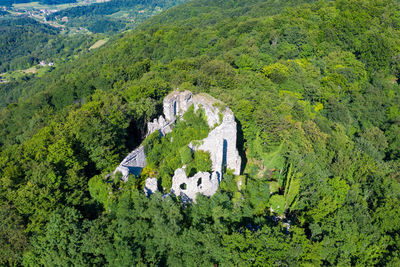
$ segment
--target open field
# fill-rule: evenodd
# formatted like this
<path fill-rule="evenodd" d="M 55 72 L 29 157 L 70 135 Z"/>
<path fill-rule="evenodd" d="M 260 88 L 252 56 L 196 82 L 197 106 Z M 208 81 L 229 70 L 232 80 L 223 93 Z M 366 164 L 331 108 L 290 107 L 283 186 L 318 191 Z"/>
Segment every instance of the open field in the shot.
<path fill-rule="evenodd" d="M 28 76 L 34 75 L 40 77 L 51 69 L 51 67 L 45 66 L 46 67 L 42 67 L 39 65 L 35 65 L 37 66 L 33 66 L 27 69 L 21 70 L 17 70 L 4 73 L 0 74 L 1 79 L 2 77 L 3 82 L 7 82 L 11 80 L 14 80 L 22 78 Z"/>
<path fill-rule="evenodd" d="M 92 45 L 89 49 L 90 50 L 98 48 L 102 46 L 106 43 L 107 43 L 108 39 L 107 37 L 107 39 L 103 39 L 98 41 Z"/>
<path fill-rule="evenodd" d="M 80 6 L 89 5 L 95 3 L 99 3 L 111 1 L 112 0 L 93 0 L 89 1 L 81 0 L 77 0 L 77 2 L 75 3 L 71 3 L 55 5 L 51 5 L 41 4 L 38 2 L 23 3 L 17 4 L 13 4 L 14 9 L 34 10 L 34 9 L 38 10 L 42 9 L 55 10 L 60 10 L 73 7 Z"/>
<path fill-rule="evenodd" d="M 36 67 L 34 66 L 32 67 L 21 71 L 27 74 L 34 74 L 38 71 Z"/>
<path fill-rule="evenodd" d="M 48 9 L 52 10 L 56 9 L 58 10 L 65 9 L 71 7 L 79 6 L 80 5 L 84 5 L 83 1 L 78 1 L 77 3 L 73 3 L 56 5 L 47 5 L 41 4 L 38 2 L 34 2 L 17 4 L 13 4 L 13 7 L 16 9 L 32 10 L 37 9 Z"/>

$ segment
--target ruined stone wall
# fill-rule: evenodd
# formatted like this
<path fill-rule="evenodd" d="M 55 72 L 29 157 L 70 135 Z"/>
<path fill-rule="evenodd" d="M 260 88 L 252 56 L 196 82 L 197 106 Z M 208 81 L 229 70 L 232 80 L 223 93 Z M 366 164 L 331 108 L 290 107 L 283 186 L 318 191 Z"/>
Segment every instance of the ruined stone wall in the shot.
<path fill-rule="evenodd" d="M 207 123 L 212 130 L 206 138 L 200 141 L 200 145 L 196 146 L 193 143 L 189 145 L 192 150 L 202 150 L 210 153 L 212 164 L 212 173 L 199 172 L 194 177 L 187 177 L 185 173 L 185 166 L 176 170 L 173 177 L 171 192 L 194 200 L 197 193 L 209 196 L 213 195 L 217 190 L 222 177 L 223 169 L 225 167 L 233 170 L 236 175 L 240 175 L 241 159 L 236 147 L 237 139 L 237 125 L 232 111 L 221 102 L 206 94 L 200 94 L 192 96 L 190 92 L 186 91 L 184 92 L 175 92 L 164 101 L 164 111 L 166 117 L 173 118 L 184 113 L 193 104 L 196 110 L 202 108 L 207 118 Z"/>
<path fill-rule="evenodd" d="M 192 104 L 192 100 L 193 94 L 189 91 L 174 91 L 164 98 L 163 103 L 163 110 L 165 117 L 167 121 L 171 121 L 175 119 L 177 115 L 183 115 L 184 111 L 185 113 L 191 105 Z"/>
<path fill-rule="evenodd" d="M 187 200 L 196 200 L 196 194 L 198 193 L 202 194 L 206 196 L 210 196 L 214 195 L 217 191 L 219 187 L 219 181 L 214 173 L 204 172 L 199 172 L 191 177 L 187 177 L 185 172 L 185 168 L 180 168 L 174 171 L 174 175 L 172 181 L 172 185 L 171 192 L 175 195 L 180 196 Z"/>
<path fill-rule="evenodd" d="M 131 152 L 120 164 L 116 169 L 114 172 L 114 174 L 118 172 L 122 172 L 122 180 L 127 181 L 129 173 L 130 174 L 132 174 L 136 176 L 139 176 L 142 170 L 146 165 L 146 159 L 143 146 L 141 146 Z"/>
<path fill-rule="evenodd" d="M 236 147 L 237 139 L 237 126 L 233 112 L 220 101 L 206 94 L 192 95 L 191 91 L 174 91 L 164 98 L 163 105 L 164 115 L 148 123 L 148 135 L 158 130 L 162 136 L 170 132 L 177 117 L 182 116 L 193 104 L 196 111 L 202 107 L 207 118 L 207 122 L 211 130 L 209 134 L 205 139 L 194 142 L 189 145 L 192 150 L 202 150 L 210 153 L 212 164 L 212 173 L 204 172 L 200 172 L 191 177 L 187 177 L 185 173 L 185 166 L 176 170 L 172 179 L 172 186 L 171 193 L 191 200 L 195 200 L 196 194 L 199 193 L 208 196 L 212 196 L 218 190 L 219 184 L 222 178 L 224 167 L 233 170 L 235 175 L 240 175 L 241 159 Z M 130 172 L 139 175 L 142 168 L 145 167 L 145 157 L 143 147 L 139 147 L 126 157 L 115 172 L 119 171 L 123 173 L 123 177 L 127 177 Z M 145 194 L 151 194 L 157 187 L 155 178 L 150 178 L 146 181 Z"/>
<path fill-rule="evenodd" d="M 203 142 L 198 146 L 191 145 L 191 148 L 195 150 L 201 150 L 210 152 L 212 162 L 213 166 L 213 170 L 221 173 L 224 166 L 229 169 L 233 170 L 235 175 L 240 175 L 241 159 L 238 152 L 236 147 L 237 139 L 237 125 L 234 119 L 233 113 L 232 115 L 230 111 L 225 111 L 223 116 L 223 120 L 221 124 L 214 129 L 209 133 L 208 137 L 201 141 Z"/>
<path fill-rule="evenodd" d="M 152 121 L 148 123 L 147 128 L 148 129 L 147 136 L 154 132 L 158 130 L 162 136 L 166 135 L 167 133 L 171 132 L 173 124 L 175 123 L 177 117 L 183 115 L 189 108 L 193 104 L 192 97 L 192 93 L 189 91 L 184 91 L 182 92 L 178 91 L 174 91 L 164 98 L 163 103 L 163 110 L 164 116 L 162 115 Z"/>
<path fill-rule="evenodd" d="M 153 122 L 148 122 L 147 127 L 148 130 L 147 133 L 146 137 L 156 131 L 159 131 L 160 135 L 160 136 L 164 136 L 172 131 L 172 127 L 175 122 L 175 120 L 170 121 L 166 121 L 163 116 L 160 116 L 157 120 L 157 118 L 152 121 Z"/>

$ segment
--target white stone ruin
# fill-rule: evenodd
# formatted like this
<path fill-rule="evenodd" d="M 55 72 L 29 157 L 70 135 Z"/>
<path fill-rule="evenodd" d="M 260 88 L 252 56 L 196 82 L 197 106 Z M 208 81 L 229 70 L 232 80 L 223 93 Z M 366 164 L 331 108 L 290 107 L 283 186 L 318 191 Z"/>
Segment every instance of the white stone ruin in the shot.
<path fill-rule="evenodd" d="M 171 131 L 177 118 L 181 116 L 193 105 L 196 111 L 202 107 L 207 118 L 207 122 L 211 130 L 209 134 L 205 139 L 191 143 L 189 146 L 192 150 L 202 150 L 210 153 L 212 164 L 212 173 L 204 172 L 199 172 L 191 177 L 187 177 L 185 171 L 186 166 L 176 169 L 172 178 L 172 184 L 171 193 L 177 196 L 181 196 L 185 200 L 190 201 L 195 200 L 198 193 L 208 196 L 214 195 L 217 191 L 223 175 L 223 171 L 224 167 L 232 169 L 235 175 L 240 175 L 241 159 L 236 147 L 237 139 L 237 126 L 233 112 L 218 100 L 206 94 L 200 94 L 194 95 L 189 91 L 174 91 L 164 98 L 163 105 L 163 109 L 164 115 L 148 123 L 148 135 L 156 131 L 160 131 L 160 136 L 164 136 Z M 114 173 L 121 172 L 123 180 L 126 181 L 129 174 L 140 175 L 141 170 L 146 166 L 145 157 L 143 146 L 140 146 L 129 154 L 121 163 L 117 168 Z M 157 178 L 148 178 L 145 183 L 144 190 L 147 196 L 157 191 Z"/>

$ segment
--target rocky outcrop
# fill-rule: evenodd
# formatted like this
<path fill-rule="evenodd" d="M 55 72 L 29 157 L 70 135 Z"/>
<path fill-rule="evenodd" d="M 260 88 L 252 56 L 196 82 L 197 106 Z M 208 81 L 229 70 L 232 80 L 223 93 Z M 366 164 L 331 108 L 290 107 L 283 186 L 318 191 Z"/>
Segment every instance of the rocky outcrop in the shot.
<path fill-rule="evenodd" d="M 212 163 L 212 173 L 204 172 L 200 172 L 191 177 L 187 177 L 185 173 L 185 166 L 176 170 L 172 179 L 172 186 L 171 193 L 184 197 L 190 200 L 195 200 L 196 194 L 199 193 L 208 196 L 215 194 L 223 177 L 223 172 L 224 168 L 232 169 L 235 175 L 240 175 L 241 159 L 236 147 L 237 137 L 237 127 L 233 112 L 220 101 L 206 94 L 200 94 L 194 95 L 189 91 L 174 91 L 164 98 L 163 105 L 164 115 L 148 123 L 148 135 L 156 131 L 160 132 L 161 137 L 172 131 L 173 126 L 177 118 L 181 116 L 193 105 L 196 111 L 200 108 L 204 111 L 209 126 L 211 130 L 207 138 L 193 142 L 188 146 L 193 150 L 209 151 Z M 115 172 L 119 171 L 123 173 L 123 177 L 126 181 L 129 173 L 140 175 L 140 172 L 145 165 L 145 157 L 143 147 L 139 147 L 126 157 Z M 146 194 L 154 193 L 157 188 L 157 181 L 150 177 L 146 182 L 145 190 Z"/>

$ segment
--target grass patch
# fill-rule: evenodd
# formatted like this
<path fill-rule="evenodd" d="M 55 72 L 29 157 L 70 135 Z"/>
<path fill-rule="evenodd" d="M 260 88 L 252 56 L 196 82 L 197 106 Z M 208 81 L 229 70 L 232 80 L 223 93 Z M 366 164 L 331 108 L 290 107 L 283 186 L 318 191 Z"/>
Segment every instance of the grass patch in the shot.
<path fill-rule="evenodd" d="M 99 40 L 92 45 L 89 49 L 90 50 L 98 48 L 104 45 L 109 39 L 107 38 L 105 39 Z"/>

